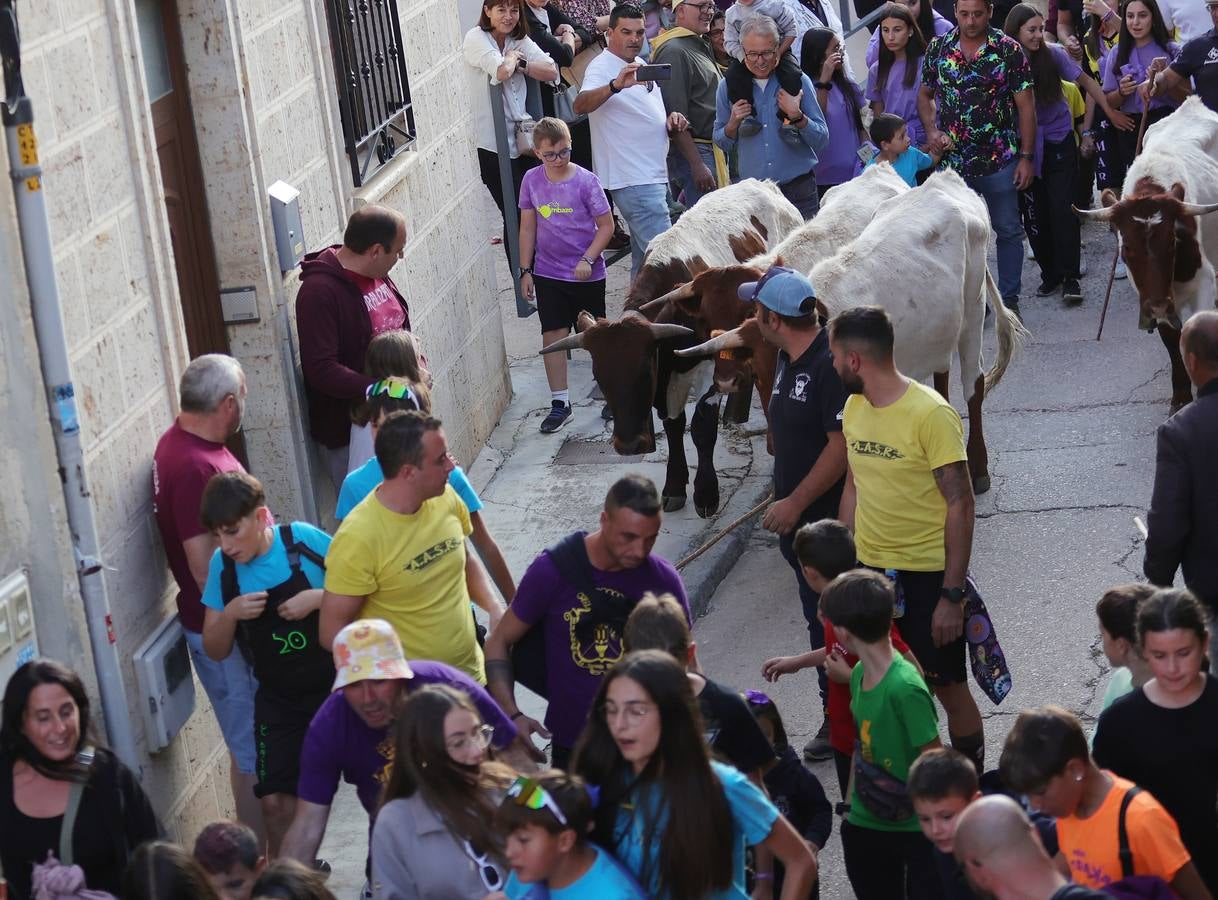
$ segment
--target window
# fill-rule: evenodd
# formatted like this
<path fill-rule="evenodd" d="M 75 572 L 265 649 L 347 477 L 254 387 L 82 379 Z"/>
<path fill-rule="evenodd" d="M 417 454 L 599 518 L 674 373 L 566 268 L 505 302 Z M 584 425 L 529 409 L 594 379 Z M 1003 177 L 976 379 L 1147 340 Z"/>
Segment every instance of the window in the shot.
<path fill-rule="evenodd" d="M 354 184 L 357 188 L 400 151 L 412 145 L 416 137 L 396 0 L 326 0 L 346 152 L 350 163 Z"/>

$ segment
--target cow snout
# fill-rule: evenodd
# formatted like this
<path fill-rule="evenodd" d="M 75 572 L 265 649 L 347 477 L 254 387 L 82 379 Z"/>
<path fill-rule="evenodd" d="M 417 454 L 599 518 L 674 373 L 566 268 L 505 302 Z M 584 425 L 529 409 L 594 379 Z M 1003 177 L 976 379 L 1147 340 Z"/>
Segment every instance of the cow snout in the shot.
<path fill-rule="evenodd" d="M 655 438 L 653 434 L 640 434 L 630 437 L 623 438 L 615 434 L 612 438 L 612 444 L 616 453 L 620 455 L 634 455 L 650 453 L 655 451 Z"/>

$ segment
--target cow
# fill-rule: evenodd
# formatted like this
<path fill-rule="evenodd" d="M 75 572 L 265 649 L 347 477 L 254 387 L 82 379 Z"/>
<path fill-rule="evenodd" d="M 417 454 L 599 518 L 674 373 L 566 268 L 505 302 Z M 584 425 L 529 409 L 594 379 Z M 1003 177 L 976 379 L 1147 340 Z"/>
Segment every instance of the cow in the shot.
<path fill-rule="evenodd" d="M 827 318 L 848 307 L 871 304 L 885 307 L 894 323 L 896 363 L 903 373 L 920 381 L 933 375 L 936 388 L 946 397 L 952 354 L 959 353 L 969 416 L 968 460 L 975 491 L 982 494 L 991 487 L 980 411 L 984 397 L 1000 380 L 1027 333 L 1013 312 L 1006 309 L 985 261 L 991 227 L 984 201 L 950 170 L 934 174 L 924 185 L 887 201 L 856 239 L 813 267 L 810 274 L 820 314 Z M 721 368 L 730 372 L 734 354 L 741 349 L 760 352 L 759 331 L 744 326 L 683 351 L 683 355 L 715 355 L 721 358 Z M 987 300 L 995 315 L 999 351 L 991 369 L 982 375 L 982 336 Z"/>
<path fill-rule="evenodd" d="M 1218 297 L 1213 263 L 1218 262 L 1218 221 L 1200 219 L 1218 208 L 1218 116 L 1193 95 L 1172 114 L 1147 129 L 1143 151 L 1130 166 L 1125 177 L 1125 195 L 1120 198 L 1110 188 L 1102 191 L 1100 209 L 1074 211 L 1086 219 L 1109 222 L 1119 234 L 1121 255 L 1140 300 L 1141 315 L 1151 331 L 1156 329 L 1168 352 L 1172 370 L 1172 412 L 1191 401 L 1192 389 L 1178 346 L 1182 324 L 1196 311 L 1215 308 Z"/>
<path fill-rule="evenodd" d="M 542 349 L 542 354 L 582 348 L 591 353 L 594 374 L 613 415 L 613 449 L 622 455 L 654 452 L 656 445 L 652 408 L 660 414 L 668 444 L 668 463 L 662 495 L 665 512 L 678 510 L 686 504 L 689 471 L 684 446 L 685 406 L 692 391 L 698 399 L 689 429 L 699 459 L 693 489 L 696 514 L 706 518 L 716 513 L 721 499 L 712 457 L 718 429 L 718 403 L 704 403 L 715 393 L 710 383 L 714 365 L 700 360 L 679 360 L 672 354 L 675 349 L 700 342 L 710 336 L 705 320 L 668 303 L 654 304 L 655 299 L 710 267 L 736 263 L 764 252 L 771 242 L 777 243 L 802 223 L 802 218 L 773 182 L 749 179 L 706 195 L 671 228 L 653 239 L 628 295 L 624 315 L 615 321 L 579 317 L 577 332 Z M 669 326 L 658 333 L 653 326 Z"/>

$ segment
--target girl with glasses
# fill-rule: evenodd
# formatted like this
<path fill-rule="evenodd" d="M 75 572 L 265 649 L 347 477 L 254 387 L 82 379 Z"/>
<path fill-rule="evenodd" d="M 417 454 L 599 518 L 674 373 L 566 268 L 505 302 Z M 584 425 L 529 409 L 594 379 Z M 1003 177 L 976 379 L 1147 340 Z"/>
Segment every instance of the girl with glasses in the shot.
<path fill-rule="evenodd" d="M 492 729 L 483 723 L 474 705 L 464 693 L 444 685 L 429 685 L 411 693 L 404 702 L 393 732 L 395 762 L 383 795 L 372 836 L 372 891 L 376 900 L 480 900 L 490 893 L 504 890 L 507 869 L 503 857 L 503 845 L 492 824 L 499 799 L 516 774 L 506 767 L 487 759 Z"/>
<path fill-rule="evenodd" d="M 678 900 L 743 900 L 748 896 L 744 886 L 744 851 L 747 846 L 764 846 L 786 867 L 782 898 L 807 898 L 817 869 L 811 852 L 798 833 L 765 796 L 738 770 L 710 759 L 697 706 L 685 671 L 666 652 L 647 650 L 629 654 L 604 677 L 592 715 L 574 754 L 573 770 L 601 791 L 592 839 L 611 852 L 639 881 L 650 896 Z"/>

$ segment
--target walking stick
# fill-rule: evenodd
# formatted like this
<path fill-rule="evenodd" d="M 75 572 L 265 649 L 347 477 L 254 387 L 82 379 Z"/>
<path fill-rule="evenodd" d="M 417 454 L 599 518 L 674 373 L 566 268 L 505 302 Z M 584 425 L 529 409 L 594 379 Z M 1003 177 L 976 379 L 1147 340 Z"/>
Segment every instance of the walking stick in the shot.
<path fill-rule="evenodd" d="M 1118 240 L 1110 268 L 1106 293 L 1096 338 L 1097 342 L 1101 339 L 1115 278 L 1115 270 L 1120 254 L 1120 244 Z M 1148 118 L 1148 104 L 1147 99 L 1143 97 L 1143 109 L 1135 146 L 1135 160 L 1141 151 Z M 1153 96 L 1155 82 L 1152 77 L 1150 92 Z"/>

